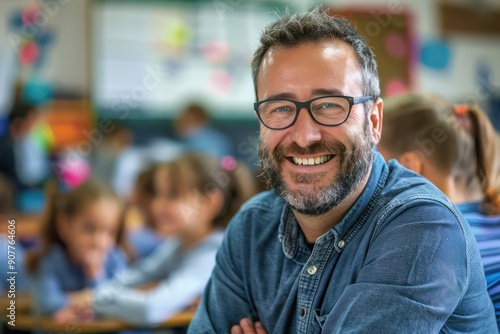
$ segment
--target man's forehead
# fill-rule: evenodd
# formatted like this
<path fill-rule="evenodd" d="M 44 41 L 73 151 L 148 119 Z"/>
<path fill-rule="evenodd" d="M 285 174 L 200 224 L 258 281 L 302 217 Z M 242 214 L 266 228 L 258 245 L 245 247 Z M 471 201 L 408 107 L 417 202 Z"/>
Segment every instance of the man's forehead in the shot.
<path fill-rule="evenodd" d="M 290 52 L 299 53 L 304 53 L 304 57 L 310 56 L 313 52 L 315 53 L 320 52 L 325 59 L 331 58 L 332 59 L 342 56 L 347 56 L 356 60 L 357 59 L 353 49 L 349 44 L 339 39 L 335 40 L 328 40 L 313 42 L 305 42 L 290 46 L 284 45 L 272 46 L 265 54 L 261 66 L 266 66 L 274 63 L 276 59 L 285 54 L 289 54 Z"/>
<path fill-rule="evenodd" d="M 362 77 L 359 62 L 354 51 L 350 45 L 341 40 L 326 40 L 314 43 L 310 42 L 301 43 L 295 46 L 274 46 L 267 51 L 260 66 L 258 80 L 258 85 L 264 84 L 270 80 L 274 81 L 286 78 L 298 78 L 292 73 L 296 73 L 301 77 L 304 70 L 310 73 L 315 73 L 320 77 L 326 77 L 322 74 L 330 73 L 330 78 L 337 78 L 337 80 L 343 81 L 347 73 L 351 79 L 353 84 L 360 87 L 362 86 Z M 327 68 L 319 64 L 323 61 L 329 62 L 331 59 L 333 67 L 326 63 Z M 300 83 L 303 87 L 305 82 Z"/>

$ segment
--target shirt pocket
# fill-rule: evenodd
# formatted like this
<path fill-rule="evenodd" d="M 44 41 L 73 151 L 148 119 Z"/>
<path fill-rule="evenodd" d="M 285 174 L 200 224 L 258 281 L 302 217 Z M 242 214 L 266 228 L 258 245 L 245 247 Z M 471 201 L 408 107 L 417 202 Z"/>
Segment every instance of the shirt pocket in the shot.
<path fill-rule="evenodd" d="M 314 312 L 314 314 L 315 320 L 317 325 L 319 325 L 319 328 L 322 329 L 328 315 L 328 314 L 320 316 L 321 311 L 320 309 L 316 309 Z"/>

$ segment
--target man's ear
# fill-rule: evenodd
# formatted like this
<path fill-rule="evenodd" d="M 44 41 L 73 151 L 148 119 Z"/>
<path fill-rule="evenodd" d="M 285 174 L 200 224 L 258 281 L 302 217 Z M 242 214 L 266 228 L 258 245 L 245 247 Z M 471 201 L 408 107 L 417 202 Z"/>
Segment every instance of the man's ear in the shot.
<path fill-rule="evenodd" d="M 372 136 L 374 144 L 377 145 L 381 138 L 383 118 L 383 101 L 381 98 L 377 98 L 373 103 L 372 107 L 370 108 L 370 112 L 368 116 L 370 121 Z"/>
<path fill-rule="evenodd" d="M 400 164 L 409 169 L 421 175 L 423 171 L 423 162 L 421 157 L 415 152 L 404 152 L 397 160 L 401 163 Z"/>

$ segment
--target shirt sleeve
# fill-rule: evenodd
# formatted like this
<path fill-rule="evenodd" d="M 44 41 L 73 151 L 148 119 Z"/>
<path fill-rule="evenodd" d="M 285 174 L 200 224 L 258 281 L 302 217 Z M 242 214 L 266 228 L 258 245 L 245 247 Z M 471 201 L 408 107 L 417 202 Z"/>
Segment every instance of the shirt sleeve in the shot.
<path fill-rule="evenodd" d="M 189 306 L 196 298 L 201 295 L 215 264 L 215 248 L 212 252 L 208 251 L 191 257 L 185 261 L 181 267 L 177 268 L 161 281 L 157 287 L 148 291 L 141 291 L 122 285 L 117 284 L 105 286 L 96 290 L 94 297 L 94 310 L 99 314 L 107 316 L 120 318 L 135 325 L 155 325 L 165 320 Z M 156 263 L 156 267 L 162 267 L 162 263 Z M 140 280 L 145 282 L 150 280 Z"/>
<path fill-rule="evenodd" d="M 30 279 L 31 294 L 32 294 L 36 307 L 37 312 L 39 312 L 44 315 L 51 315 L 63 307 L 67 304 L 67 297 L 63 290 L 56 273 L 53 262 L 46 258 L 41 261 L 37 271 Z"/>
<path fill-rule="evenodd" d="M 241 260 L 241 253 L 240 232 L 236 223 L 231 222 L 228 226 L 225 237 L 216 259 L 216 264 L 210 280 L 206 287 L 198 308 L 194 317 L 189 326 L 188 333 L 228 333 L 231 327 L 239 322 L 242 318 L 247 317 L 253 318 L 254 314 L 244 287 L 244 279 L 241 275 L 242 271 L 238 266 L 243 263 Z"/>
<path fill-rule="evenodd" d="M 149 256 L 141 260 L 130 267 L 125 268 L 125 264 L 121 265 L 116 265 L 113 279 L 100 285 L 105 290 L 114 289 L 118 287 L 131 287 L 143 284 L 164 278 L 167 273 L 171 271 L 171 265 L 174 254 L 179 245 L 176 240 L 167 240 Z"/>
<path fill-rule="evenodd" d="M 126 257 L 124 253 L 121 249 L 113 249 L 110 253 L 105 263 L 104 271 L 100 277 L 94 278 L 91 279 L 87 278 L 85 283 L 87 288 L 96 288 L 101 285 L 110 280 L 121 273 L 126 269 L 127 265 Z"/>
<path fill-rule="evenodd" d="M 469 256 L 467 247 L 466 235 L 454 214 L 444 206 L 427 202 L 397 212 L 385 219 L 378 235 L 374 235 L 366 257 L 365 264 L 360 272 L 357 280 L 346 288 L 335 306 L 325 318 L 322 332 L 333 333 L 411 333 L 439 333 L 463 297 L 468 286 L 469 276 Z"/>

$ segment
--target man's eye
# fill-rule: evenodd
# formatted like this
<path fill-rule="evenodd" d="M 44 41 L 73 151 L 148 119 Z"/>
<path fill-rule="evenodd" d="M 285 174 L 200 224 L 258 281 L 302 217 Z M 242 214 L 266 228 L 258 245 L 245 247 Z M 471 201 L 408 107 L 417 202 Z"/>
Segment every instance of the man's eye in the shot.
<path fill-rule="evenodd" d="M 280 113 L 294 111 L 292 110 L 294 109 L 289 106 L 282 106 L 274 108 L 273 112 L 275 112 Z"/>
<path fill-rule="evenodd" d="M 320 104 L 319 108 L 326 109 L 338 108 L 339 106 L 337 104 L 331 103 L 325 103 L 321 105 Z"/>

